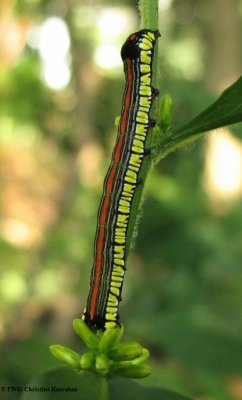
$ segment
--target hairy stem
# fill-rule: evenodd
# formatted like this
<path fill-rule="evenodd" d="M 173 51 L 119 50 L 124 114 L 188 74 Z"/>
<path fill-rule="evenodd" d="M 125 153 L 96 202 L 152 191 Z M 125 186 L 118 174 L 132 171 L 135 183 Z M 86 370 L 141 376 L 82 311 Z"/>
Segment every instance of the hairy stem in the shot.
<path fill-rule="evenodd" d="M 140 24 L 140 29 L 145 29 L 158 30 L 158 0 L 139 0 Z M 131 212 L 131 218 L 128 229 L 127 236 L 127 252 L 132 242 L 132 238 L 136 235 L 135 228 L 137 223 L 137 219 L 141 201 L 144 185 L 140 185 L 135 194 L 132 207 L 134 212 Z M 158 43 L 155 48 L 155 52 L 153 62 L 153 72 L 152 83 L 153 87 L 157 87 L 158 51 Z M 144 183 L 146 179 L 151 166 L 151 157 L 145 157 L 142 170 L 140 177 Z M 151 148 L 152 142 L 152 132 L 150 132 L 147 138 L 146 143 L 146 148 Z M 151 117 L 154 118 L 156 109 L 155 104 L 151 113 Z"/>
<path fill-rule="evenodd" d="M 146 29 L 157 30 L 158 28 L 158 0 L 141 0 L 139 1 L 140 23 L 140 29 Z M 155 87 L 157 86 L 157 71 L 158 67 L 157 60 L 158 52 L 156 49 L 153 64 L 153 78 L 152 82 Z"/>
<path fill-rule="evenodd" d="M 143 29 L 148 28 L 154 30 L 156 30 L 158 26 L 158 0 L 141 0 L 139 1 L 140 21 L 140 28 Z"/>

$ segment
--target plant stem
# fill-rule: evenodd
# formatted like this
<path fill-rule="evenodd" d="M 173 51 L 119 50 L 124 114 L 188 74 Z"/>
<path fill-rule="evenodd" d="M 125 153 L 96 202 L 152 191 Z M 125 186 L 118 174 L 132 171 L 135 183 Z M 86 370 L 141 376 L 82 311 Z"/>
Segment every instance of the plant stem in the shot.
<path fill-rule="evenodd" d="M 158 0 L 139 0 L 140 22 L 140 29 L 145 29 L 158 30 Z M 134 197 L 132 206 L 133 210 L 130 221 L 127 234 L 127 253 L 132 242 L 132 238 L 136 236 L 135 228 L 136 228 L 138 218 L 138 214 L 140 207 L 144 185 L 143 183 L 136 191 Z M 153 62 L 152 86 L 156 88 L 157 87 L 158 51 L 158 46 L 156 45 L 154 57 Z M 142 180 L 144 184 L 152 163 L 151 157 L 145 157 L 143 163 L 142 170 L 140 176 L 141 180 Z M 146 142 L 146 148 L 151 148 L 152 144 L 152 131 L 148 135 Z M 151 117 L 154 118 L 156 108 L 154 103 L 153 111 L 151 113 Z"/>
<path fill-rule="evenodd" d="M 158 0 L 139 0 L 140 23 L 140 29 L 146 29 L 157 30 L 158 28 Z M 157 75 L 158 63 L 157 65 L 158 54 L 157 47 L 156 49 L 153 62 L 153 77 L 152 82 L 155 88 L 157 85 Z"/>
<path fill-rule="evenodd" d="M 158 0 L 141 0 L 139 1 L 140 21 L 140 28 L 143 29 L 149 29 L 156 30 L 158 27 Z"/>
<path fill-rule="evenodd" d="M 101 378 L 101 382 L 100 395 L 99 400 L 108 400 L 109 396 L 108 397 L 109 392 L 108 383 L 108 379 L 104 377 Z"/>

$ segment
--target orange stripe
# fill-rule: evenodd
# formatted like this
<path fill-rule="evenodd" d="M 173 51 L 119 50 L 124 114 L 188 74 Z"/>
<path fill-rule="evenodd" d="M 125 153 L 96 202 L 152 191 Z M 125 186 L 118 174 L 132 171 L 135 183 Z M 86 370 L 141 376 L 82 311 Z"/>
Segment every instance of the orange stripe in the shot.
<path fill-rule="evenodd" d="M 100 281 L 102 273 L 103 265 L 103 259 L 102 250 L 104 245 L 105 239 L 105 227 L 108 218 L 109 206 L 111 199 L 110 195 L 114 186 L 117 170 L 117 164 L 120 162 L 121 158 L 125 134 L 127 134 L 127 124 L 129 113 L 130 106 L 131 102 L 131 92 L 133 81 L 132 61 L 128 57 L 125 61 L 127 66 L 126 73 L 126 77 L 128 84 L 127 90 L 124 96 L 123 105 L 124 103 L 124 109 L 121 117 L 119 133 L 119 139 L 116 144 L 111 165 L 113 164 L 110 170 L 106 180 L 106 184 L 104 190 L 106 194 L 103 203 L 102 207 L 99 213 L 99 230 L 96 242 L 95 276 L 90 301 L 90 316 L 92 320 L 95 314 L 96 304 L 98 296 L 99 290 Z"/>

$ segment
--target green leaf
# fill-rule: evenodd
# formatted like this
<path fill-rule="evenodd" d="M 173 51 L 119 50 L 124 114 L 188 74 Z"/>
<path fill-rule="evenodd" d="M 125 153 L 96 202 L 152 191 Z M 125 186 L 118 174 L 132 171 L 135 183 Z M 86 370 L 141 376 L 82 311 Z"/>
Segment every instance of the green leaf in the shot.
<path fill-rule="evenodd" d="M 162 318 L 157 321 L 157 319 L 149 321 L 150 327 L 149 331 L 151 340 L 158 345 L 168 353 L 190 367 L 199 369 L 214 374 L 220 375 L 233 374 L 242 374 L 242 368 L 241 354 L 242 344 L 242 340 L 232 335 L 226 335 L 222 332 L 218 332 L 201 326 L 194 322 L 190 316 L 178 309 L 175 313 L 163 314 Z"/>
<path fill-rule="evenodd" d="M 32 391 L 24 391 L 21 397 L 21 400 L 61 400 L 128 400 L 145 400 L 149 399 L 156 400 L 190 400 L 190 399 L 174 392 L 159 388 L 143 386 L 135 382 L 128 379 L 117 379 L 111 380 L 108 388 L 108 382 L 105 378 L 101 378 L 97 375 L 89 372 L 83 372 L 79 373 L 69 368 L 63 367 L 50 370 L 40 375 L 24 387 L 28 388 L 32 388 Z M 57 390 L 52 388 L 61 388 L 67 390 Z M 34 391 L 33 388 L 42 389 L 38 391 Z M 76 391 L 70 391 L 71 387 Z"/>
<path fill-rule="evenodd" d="M 110 382 L 110 395 L 109 400 L 145 400 L 149 399 L 156 400 L 189 400 L 189 398 L 174 392 L 157 387 L 152 387 L 144 386 L 133 381 L 126 379 L 116 379 Z"/>
<path fill-rule="evenodd" d="M 200 114 L 189 122 L 173 130 L 173 139 L 187 139 L 194 135 L 207 131 L 215 129 L 240 122 L 242 121 L 242 75 L 238 80 L 224 91 L 221 95 L 213 104 Z"/>
<path fill-rule="evenodd" d="M 85 400 L 105 400 L 109 398 L 103 395 L 103 384 L 107 382 L 93 373 L 83 372 L 79 373 L 67 367 L 60 367 L 48 371 L 40 375 L 24 387 L 29 388 L 45 388 L 47 391 L 24 391 L 21 400 L 69 400 Z M 52 388 L 62 388 L 62 390 L 55 390 Z M 67 390 L 73 388 L 74 391 Z"/>
<path fill-rule="evenodd" d="M 133 381 L 126 379 L 115 379 L 110 381 L 109 388 L 107 380 L 89 372 L 84 372 L 78 373 L 69 368 L 63 367 L 59 367 L 48 371 L 38 376 L 31 382 L 24 387 L 29 388 L 34 388 L 43 389 L 40 391 L 25 391 L 22 395 L 21 400 L 58 400 L 62 399 L 79 400 L 145 400 L 149 399 L 156 400 L 189 400 L 189 398 L 168 390 L 153 387 L 143 386 Z M 62 390 L 55 390 L 52 388 L 62 388 Z M 73 387 L 74 391 L 69 390 Z"/>

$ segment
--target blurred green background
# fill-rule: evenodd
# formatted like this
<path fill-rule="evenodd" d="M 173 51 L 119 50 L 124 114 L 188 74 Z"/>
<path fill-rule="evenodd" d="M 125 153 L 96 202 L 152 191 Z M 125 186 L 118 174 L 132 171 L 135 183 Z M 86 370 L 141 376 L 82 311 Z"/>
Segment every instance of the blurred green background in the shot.
<path fill-rule="evenodd" d="M 3 0 L 0 5 L 0 115 L 1 199 L 0 242 L 1 257 L 0 282 L 0 334 L 1 342 L 0 387 L 26 384 L 33 376 L 58 363 L 48 353 L 48 344 L 60 343 L 82 352 L 79 341 L 72 329 L 72 319 L 81 316 L 88 292 L 97 211 L 102 190 L 102 184 L 116 136 L 115 118 L 120 112 L 124 81 L 119 49 L 128 35 L 138 29 L 137 1 L 131 0 Z M 238 400 L 242 399 L 242 161 L 242 144 L 225 128 L 169 156 L 152 170 L 146 186 L 135 245 L 130 254 L 120 310 L 121 320 L 125 326 L 127 339 L 138 340 L 151 350 L 153 374 L 142 383 L 158 385 L 187 394 L 198 400 Z M 188 121 L 214 100 L 218 94 L 239 77 L 242 63 L 241 39 L 242 0 L 160 0 L 159 87 L 161 94 L 170 93 L 174 102 L 174 126 Z M 14 399 L 16 394 L 9 393 L 5 398 Z"/>

